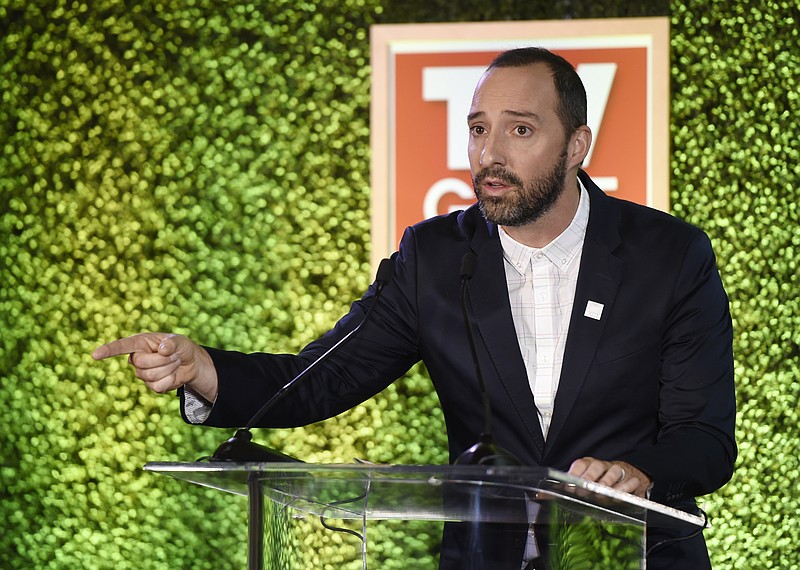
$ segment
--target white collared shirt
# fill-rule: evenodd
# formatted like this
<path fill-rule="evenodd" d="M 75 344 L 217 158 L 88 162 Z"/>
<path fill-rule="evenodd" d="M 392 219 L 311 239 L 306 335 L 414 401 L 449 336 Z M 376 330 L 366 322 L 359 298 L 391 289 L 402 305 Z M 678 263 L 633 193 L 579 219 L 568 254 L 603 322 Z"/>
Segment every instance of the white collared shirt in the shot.
<path fill-rule="evenodd" d="M 532 248 L 515 241 L 501 227 L 499 233 L 504 255 L 504 263 L 509 297 L 515 329 L 542 430 L 546 439 L 551 422 L 555 398 L 559 383 L 570 317 L 573 306 L 582 250 L 589 216 L 589 196 L 579 180 L 580 198 L 576 213 L 570 224 L 559 236 L 542 248 Z"/>

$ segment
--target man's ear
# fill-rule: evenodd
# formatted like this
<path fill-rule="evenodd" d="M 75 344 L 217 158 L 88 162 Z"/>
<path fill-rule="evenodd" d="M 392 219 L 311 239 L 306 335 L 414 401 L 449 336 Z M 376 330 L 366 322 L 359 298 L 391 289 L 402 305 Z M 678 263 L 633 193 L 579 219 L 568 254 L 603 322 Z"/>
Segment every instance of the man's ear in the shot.
<path fill-rule="evenodd" d="M 568 170 L 582 164 L 589 151 L 592 140 L 592 133 L 588 126 L 584 125 L 574 131 L 570 137 L 567 155 L 568 163 Z"/>

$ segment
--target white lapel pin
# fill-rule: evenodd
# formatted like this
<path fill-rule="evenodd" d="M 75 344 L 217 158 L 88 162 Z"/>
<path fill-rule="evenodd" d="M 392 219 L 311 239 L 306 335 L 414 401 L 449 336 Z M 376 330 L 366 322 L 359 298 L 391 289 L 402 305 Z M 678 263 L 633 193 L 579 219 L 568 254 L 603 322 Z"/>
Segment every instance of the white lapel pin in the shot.
<path fill-rule="evenodd" d="M 600 320 L 604 306 L 604 304 L 589 300 L 585 309 L 584 316 L 597 320 Z"/>

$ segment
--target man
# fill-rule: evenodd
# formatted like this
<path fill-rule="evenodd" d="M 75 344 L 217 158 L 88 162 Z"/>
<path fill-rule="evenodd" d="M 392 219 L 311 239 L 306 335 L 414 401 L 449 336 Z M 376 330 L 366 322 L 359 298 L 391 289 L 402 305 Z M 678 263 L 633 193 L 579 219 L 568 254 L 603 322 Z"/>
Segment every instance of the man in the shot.
<path fill-rule="evenodd" d="M 591 144 L 584 89 L 571 64 L 544 49 L 526 48 L 502 53 L 489 67 L 476 88 L 468 118 L 470 164 L 479 205 L 408 228 L 395 255 L 395 272 L 365 329 L 264 419 L 267 426 L 295 426 L 334 416 L 377 393 L 422 358 L 437 389 L 447 424 L 451 460 L 475 442 L 482 428 L 483 404 L 462 320 L 459 298 L 461 260 L 467 251 L 476 255 L 476 270 L 469 287 L 479 358 L 492 408 L 495 442 L 526 464 L 554 467 L 613 488 L 687 509 L 694 507 L 694 497 L 716 490 L 730 478 L 736 454 L 731 318 L 709 241 L 703 232 L 663 213 L 605 196 L 580 168 Z M 236 353 L 200 347 L 184 337 L 150 332 L 109 343 L 95 350 L 95 359 L 128 353 L 137 375 L 156 393 L 182 388 L 183 412 L 189 421 L 221 426 L 240 426 L 289 379 L 357 325 L 374 300 L 373 287 L 330 332 L 295 356 Z M 656 548 L 648 558 L 648 568 L 710 568 L 702 535 Z M 441 566 L 459 567 L 458 532 L 445 530 Z M 677 536 L 648 533 L 648 546 Z"/>

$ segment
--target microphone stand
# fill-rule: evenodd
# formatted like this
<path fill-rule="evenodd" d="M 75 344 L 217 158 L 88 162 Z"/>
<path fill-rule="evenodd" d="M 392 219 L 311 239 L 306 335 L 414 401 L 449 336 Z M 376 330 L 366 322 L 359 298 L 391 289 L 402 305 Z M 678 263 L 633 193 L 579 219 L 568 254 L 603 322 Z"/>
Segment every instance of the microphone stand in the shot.
<path fill-rule="evenodd" d="M 319 364 L 331 357 L 342 346 L 359 331 L 370 318 L 380 299 L 381 293 L 386 283 L 391 280 L 394 269 L 393 261 L 389 259 L 383 259 L 379 266 L 376 277 L 376 292 L 375 297 L 364 318 L 359 324 L 280 389 L 263 405 L 244 427 L 236 431 L 234 435 L 219 446 L 209 460 L 214 461 L 257 462 L 303 462 L 297 459 L 265 446 L 253 442 L 251 430 L 286 393 Z"/>
<path fill-rule="evenodd" d="M 493 442 L 491 423 L 491 404 L 479 361 L 473 331 L 473 327 L 467 307 L 468 282 L 474 274 L 476 262 L 476 255 L 469 250 L 462 259 L 461 272 L 461 298 L 462 312 L 469 342 L 472 357 L 484 406 L 484 429 L 479 437 L 479 441 L 460 454 L 454 464 L 462 465 L 518 466 L 522 463 L 509 452 L 497 446 Z"/>

